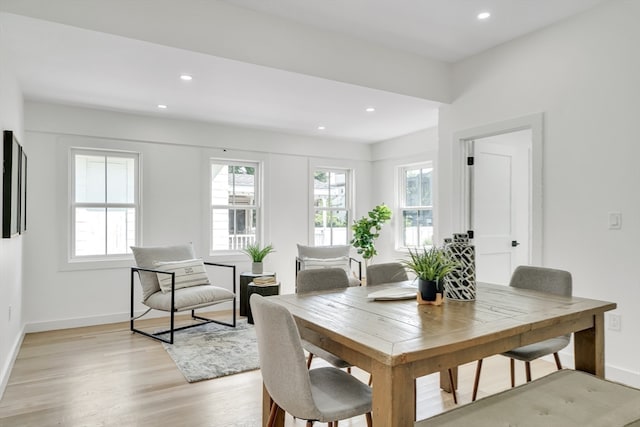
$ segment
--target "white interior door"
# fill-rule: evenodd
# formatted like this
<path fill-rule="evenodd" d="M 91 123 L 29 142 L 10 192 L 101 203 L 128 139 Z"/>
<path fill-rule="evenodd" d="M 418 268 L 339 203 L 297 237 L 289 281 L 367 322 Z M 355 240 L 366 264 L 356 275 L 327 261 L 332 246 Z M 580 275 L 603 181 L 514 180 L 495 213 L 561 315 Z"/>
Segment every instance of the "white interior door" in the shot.
<path fill-rule="evenodd" d="M 473 172 L 470 176 L 471 180 L 470 226 L 474 233 L 473 243 L 476 248 L 476 277 L 478 281 L 491 283 L 508 284 L 513 271 L 517 266 L 530 263 L 530 208 L 531 204 L 530 169 L 531 130 L 525 130 L 469 141 L 473 155 Z"/>

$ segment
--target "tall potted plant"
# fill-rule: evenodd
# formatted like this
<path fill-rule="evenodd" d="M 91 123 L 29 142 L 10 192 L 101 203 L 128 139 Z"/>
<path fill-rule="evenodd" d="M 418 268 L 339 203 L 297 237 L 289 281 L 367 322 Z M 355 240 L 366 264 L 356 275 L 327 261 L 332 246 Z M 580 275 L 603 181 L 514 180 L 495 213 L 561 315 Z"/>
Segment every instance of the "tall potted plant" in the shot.
<path fill-rule="evenodd" d="M 412 271 L 418 277 L 419 293 L 419 298 L 426 302 L 435 302 L 438 306 L 442 299 L 442 294 L 444 290 L 444 278 L 458 266 L 457 262 L 448 255 L 443 249 L 434 246 L 428 249 L 424 248 L 421 251 L 417 249 L 413 250 L 409 248 L 409 259 L 403 260 L 402 262 L 408 270 Z"/>
<path fill-rule="evenodd" d="M 353 238 L 350 243 L 356 248 L 358 254 L 362 256 L 365 261 L 365 270 L 371 258 L 377 254 L 375 246 L 375 241 L 378 237 L 383 224 L 391 219 L 391 209 L 384 204 L 381 204 L 374 207 L 367 215 L 356 221 L 352 224 Z"/>
<path fill-rule="evenodd" d="M 260 243 L 256 242 L 247 245 L 242 251 L 250 257 L 252 261 L 252 274 L 263 274 L 263 261 L 266 256 L 271 253 L 275 251 L 272 245 L 270 244 L 264 247 L 261 247 Z"/>

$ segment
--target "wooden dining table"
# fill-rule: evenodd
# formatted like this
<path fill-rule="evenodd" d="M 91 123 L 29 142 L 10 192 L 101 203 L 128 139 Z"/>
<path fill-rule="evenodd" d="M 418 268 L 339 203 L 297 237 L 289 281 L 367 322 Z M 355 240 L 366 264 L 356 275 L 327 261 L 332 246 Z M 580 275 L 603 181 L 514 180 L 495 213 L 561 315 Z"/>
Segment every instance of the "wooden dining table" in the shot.
<path fill-rule="evenodd" d="M 478 283 L 476 300 L 470 301 L 446 300 L 441 306 L 419 305 L 415 299 L 378 301 L 368 297 L 371 293 L 385 289 L 412 286 L 410 281 L 374 286 L 352 287 L 340 290 L 273 296 L 267 298 L 286 307 L 293 315 L 302 337 L 372 374 L 373 423 L 377 427 L 398 427 L 413 426 L 415 419 L 415 395 L 414 380 L 419 377 L 451 368 L 532 343 L 570 333 L 574 334 L 575 368 L 604 378 L 604 312 L 617 308 L 615 303 L 577 297 L 568 297 L 498 285 Z M 271 400 L 265 389 L 263 395 L 263 425 L 266 425 Z M 283 419 L 279 419 L 277 425 L 283 425 Z"/>

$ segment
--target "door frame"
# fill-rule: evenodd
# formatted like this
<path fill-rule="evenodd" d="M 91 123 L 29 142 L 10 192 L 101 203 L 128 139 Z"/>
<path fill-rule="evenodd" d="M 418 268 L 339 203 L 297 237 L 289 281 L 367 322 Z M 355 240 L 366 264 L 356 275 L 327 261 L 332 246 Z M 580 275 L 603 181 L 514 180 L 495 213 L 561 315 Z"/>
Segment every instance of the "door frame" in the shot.
<path fill-rule="evenodd" d="M 468 222 L 470 205 L 469 196 L 470 192 L 469 181 L 470 176 L 469 169 L 466 165 L 467 151 L 467 141 L 523 130 L 531 129 L 532 138 L 530 174 L 531 191 L 530 198 L 530 223 L 529 230 L 530 252 L 530 265 L 543 265 L 543 151 L 544 113 L 538 113 L 468 129 L 454 133 L 452 147 L 454 174 L 457 179 L 454 188 L 459 196 L 458 230 L 469 230 Z"/>

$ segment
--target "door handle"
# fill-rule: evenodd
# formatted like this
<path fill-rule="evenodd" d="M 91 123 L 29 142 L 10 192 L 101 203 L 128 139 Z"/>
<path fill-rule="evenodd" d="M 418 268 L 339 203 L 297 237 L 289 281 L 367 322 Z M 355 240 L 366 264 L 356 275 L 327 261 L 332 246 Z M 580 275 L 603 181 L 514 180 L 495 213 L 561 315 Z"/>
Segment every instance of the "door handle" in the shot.
<path fill-rule="evenodd" d="M 511 246 L 514 247 L 516 247 L 520 245 L 520 243 L 518 241 L 514 240 L 511 241 Z"/>

